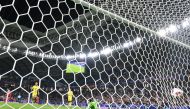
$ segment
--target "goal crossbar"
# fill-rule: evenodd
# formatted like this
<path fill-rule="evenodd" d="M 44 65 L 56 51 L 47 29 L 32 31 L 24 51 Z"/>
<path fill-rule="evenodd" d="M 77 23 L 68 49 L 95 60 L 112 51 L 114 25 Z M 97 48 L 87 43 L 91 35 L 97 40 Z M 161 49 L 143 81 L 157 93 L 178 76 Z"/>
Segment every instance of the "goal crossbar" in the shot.
<path fill-rule="evenodd" d="M 146 27 L 138 24 L 129 20 L 118 15 L 108 11 L 97 6 L 94 6 L 96 5 L 90 3 L 83 0 L 71 0 L 78 4 L 82 4 L 81 5 L 89 8 L 90 9 L 91 9 L 96 12 L 100 12 L 111 17 L 111 18 L 116 19 L 119 21 L 124 22 L 122 23 L 126 23 L 133 26 L 138 28 L 144 31 L 148 32 L 157 36 L 157 37 L 164 38 L 172 42 L 187 48 L 190 49 L 190 45 L 188 45 L 172 38 L 165 36 L 161 36 L 158 34 L 159 33 Z"/>

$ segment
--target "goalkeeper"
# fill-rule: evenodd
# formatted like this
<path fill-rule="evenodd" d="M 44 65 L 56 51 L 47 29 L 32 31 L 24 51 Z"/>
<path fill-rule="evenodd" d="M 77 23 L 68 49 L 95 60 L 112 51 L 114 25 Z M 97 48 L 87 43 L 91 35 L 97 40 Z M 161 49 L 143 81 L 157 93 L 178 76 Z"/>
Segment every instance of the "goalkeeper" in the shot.
<path fill-rule="evenodd" d="M 39 96 L 39 91 L 40 87 L 38 86 L 38 82 L 35 82 L 35 85 L 31 88 L 32 90 L 32 99 L 33 103 L 39 103 L 39 99 L 38 94 Z"/>
<path fill-rule="evenodd" d="M 68 103 L 69 107 L 71 107 L 73 99 L 73 95 L 74 95 L 72 90 L 71 89 L 69 85 L 68 89 L 69 88 L 67 93 L 68 97 Z"/>
<path fill-rule="evenodd" d="M 86 109 L 98 109 L 98 102 L 92 99 L 90 99 L 90 101 L 88 105 L 88 108 Z"/>

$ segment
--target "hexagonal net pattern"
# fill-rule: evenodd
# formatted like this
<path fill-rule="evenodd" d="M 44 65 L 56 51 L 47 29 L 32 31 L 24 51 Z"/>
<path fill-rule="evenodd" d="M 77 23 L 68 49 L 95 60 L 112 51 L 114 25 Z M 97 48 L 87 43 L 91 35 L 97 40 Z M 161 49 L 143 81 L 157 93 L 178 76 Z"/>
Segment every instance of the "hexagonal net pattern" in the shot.
<path fill-rule="evenodd" d="M 190 25 L 188 15 L 190 8 L 186 8 L 190 5 L 188 0 L 182 0 L 178 1 L 172 0 L 168 1 L 164 0 L 160 1 L 128 0 L 71 0 L 1 0 L 0 15 L 0 108 L 24 109 L 39 108 L 56 108 L 60 109 L 71 108 L 90 108 L 89 104 L 94 103 L 97 107 L 106 109 L 111 108 L 119 108 L 123 109 L 130 108 L 188 108 L 190 95 L 189 88 L 190 84 L 189 80 L 190 74 L 190 46 L 188 34 Z M 175 89 L 181 90 L 178 92 L 172 91 Z M 16 104 L 10 102 L 17 102 Z"/>

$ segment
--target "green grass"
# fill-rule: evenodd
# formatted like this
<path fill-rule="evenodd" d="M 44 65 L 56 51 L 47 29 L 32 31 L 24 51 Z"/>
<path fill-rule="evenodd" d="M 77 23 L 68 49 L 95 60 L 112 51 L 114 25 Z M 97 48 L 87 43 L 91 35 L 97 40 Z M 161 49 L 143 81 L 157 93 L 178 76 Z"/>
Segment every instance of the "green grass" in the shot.
<path fill-rule="evenodd" d="M 85 70 L 84 66 L 82 66 L 71 64 L 67 64 L 67 68 L 66 73 L 83 73 Z"/>
<path fill-rule="evenodd" d="M 44 104 L 45 105 L 35 104 L 29 104 L 15 103 L 8 103 L 0 102 L 0 109 L 70 109 L 68 107 L 64 106 L 59 106 Z M 83 109 L 85 108 L 81 108 L 76 106 L 77 107 L 71 107 L 71 109 Z"/>

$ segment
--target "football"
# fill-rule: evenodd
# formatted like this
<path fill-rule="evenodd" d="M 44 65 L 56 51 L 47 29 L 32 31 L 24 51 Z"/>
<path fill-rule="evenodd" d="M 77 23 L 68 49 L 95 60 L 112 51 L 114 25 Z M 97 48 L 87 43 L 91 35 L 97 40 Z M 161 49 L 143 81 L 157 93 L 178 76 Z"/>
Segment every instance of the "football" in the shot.
<path fill-rule="evenodd" d="M 172 88 L 171 95 L 175 97 L 179 97 L 183 95 L 183 90 L 182 90 L 178 88 L 174 88 L 173 90 Z"/>

